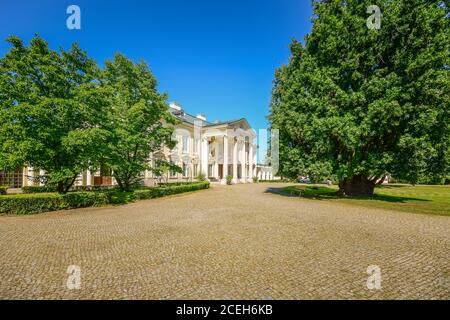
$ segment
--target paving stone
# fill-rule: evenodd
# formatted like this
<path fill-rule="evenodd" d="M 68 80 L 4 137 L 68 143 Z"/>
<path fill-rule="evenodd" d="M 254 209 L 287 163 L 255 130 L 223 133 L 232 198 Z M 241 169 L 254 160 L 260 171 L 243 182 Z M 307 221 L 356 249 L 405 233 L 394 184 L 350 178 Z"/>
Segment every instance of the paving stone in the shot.
<path fill-rule="evenodd" d="M 335 299 L 450 299 L 450 218 L 366 208 L 329 202 L 287 197 L 266 192 L 269 187 L 282 187 L 284 184 L 256 184 L 225 186 L 215 185 L 209 190 L 152 200 L 140 201 L 129 205 L 79 209 L 26 216 L 0 216 L 0 299 Z M 381 290 L 368 290 L 366 284 L 368 275 L 366 271 L 369 265 L 378 265 L 381 269 Z M 80 289 L 67 289 L 67 268 L 71 265 L 79 266 L 81 271 Z"/>

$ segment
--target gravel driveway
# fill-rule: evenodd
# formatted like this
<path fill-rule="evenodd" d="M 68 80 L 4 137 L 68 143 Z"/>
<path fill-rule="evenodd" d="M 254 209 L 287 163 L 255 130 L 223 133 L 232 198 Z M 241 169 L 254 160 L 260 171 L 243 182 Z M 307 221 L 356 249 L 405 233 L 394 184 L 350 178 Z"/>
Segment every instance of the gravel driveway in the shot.
<path fill-rule="evenodd" d="M 215 185 L 209 190 L 152 200 L 141 201 L 126 206 L 81 209 L 28 216 L 0 217 L 0 298 L 101 299 L 333 299 L 364 299 L 395 298 L 450 299 L 450 218 L 364 208 L 355 206 L 288 197 L 267 192 L 268 188 L 279 188 L 284 184 L 257 184 L 226 186 Z M 367 285 L 367 268 L 371 265 L 379 266 L 381 273 L 381 289 L 368 290 Z M 73 266 L 72 285 L 76 289 L 68 289 L 67 284 L 69 266 Z"/>

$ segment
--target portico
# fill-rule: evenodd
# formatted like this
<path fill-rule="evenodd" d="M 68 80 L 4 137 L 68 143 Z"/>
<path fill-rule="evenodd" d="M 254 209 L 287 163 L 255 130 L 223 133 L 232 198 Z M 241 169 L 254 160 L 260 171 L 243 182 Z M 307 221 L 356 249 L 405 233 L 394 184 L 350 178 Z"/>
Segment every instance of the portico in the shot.
<path fill-rule="evenodd" d="M 203 170 L 210 181 L 217 181 L 223 184 L 226 184 L 226 177 L 230 174 L 233 183 L 242 183 L 253 182 L 252 178 L 256 175 L 256 149 L 253 142 L 256 136 L 249 126 L 245 119 L 242 119 L 237 121 L 215 125 L 206 126 L 202 128 L 202 153 L 204 166 Z"/>

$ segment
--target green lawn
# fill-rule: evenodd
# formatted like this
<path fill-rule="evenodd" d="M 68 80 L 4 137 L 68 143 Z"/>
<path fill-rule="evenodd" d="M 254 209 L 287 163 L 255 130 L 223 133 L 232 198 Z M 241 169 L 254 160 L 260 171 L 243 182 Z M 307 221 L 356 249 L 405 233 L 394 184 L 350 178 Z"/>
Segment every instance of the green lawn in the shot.
<path fill-rule="evenodd" d="M 327 187 L 323 186 L 299 185 L 288 186 L 282 189 L 282 193 L 292 195 L 297 195 L 301 194 L 302 197 L 310 199 L 334 201 L 368 207 L 402 211 L 407 212 L 450 216 L 450 186 L 438 186 L 418 185 L 416 186 L 395 184 L 381 186 L 376 188 L 374 197 L 358 198 L 344 197 L 336 195 L 337 186 Z"/>

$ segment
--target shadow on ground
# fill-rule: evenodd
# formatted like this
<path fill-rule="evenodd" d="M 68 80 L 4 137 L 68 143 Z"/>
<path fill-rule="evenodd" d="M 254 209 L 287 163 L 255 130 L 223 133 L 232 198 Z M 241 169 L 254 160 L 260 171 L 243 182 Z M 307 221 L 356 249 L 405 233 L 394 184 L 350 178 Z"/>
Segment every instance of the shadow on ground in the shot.
<path fill-rule="evenodd" d="M 431 200 L 417 198 L 382 194 L 377 194 L 376 192 L 373 196 L 367 197 L 350 197 L 339 194 L 337 190 L 331 188 L 320 186 L 321 187 L 309 186 L 305 187 L 301 186 L 290 186 L 286 187 L 270 187 L 265 190 L 265 193 L 270 193 L 288 197 L 298 197 L 317 200 L 347 199 L 364 200 L 371 200 L 395 203 L 406 203 L 410 201 L 416 201 L 427 202 Z"/>

